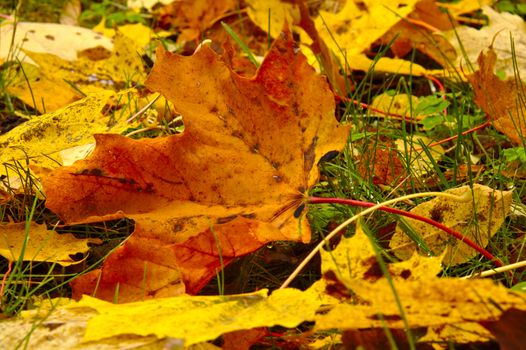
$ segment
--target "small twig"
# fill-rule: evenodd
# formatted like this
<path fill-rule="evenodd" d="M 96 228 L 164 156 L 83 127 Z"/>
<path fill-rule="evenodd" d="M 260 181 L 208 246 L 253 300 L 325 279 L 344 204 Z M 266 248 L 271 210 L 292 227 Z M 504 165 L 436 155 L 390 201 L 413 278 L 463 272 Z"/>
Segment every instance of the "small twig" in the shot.
<path fill-rule="evenodd" d="M 496 274 L 512 270 L 523 267 L 526 267 L 526 260 L 525 260 L 518 262 L 499 267 L 489 270 L 483 271 L 479 273 L 471 274 L 467 276 L 461 277 L 461 279 L 480 278 L 496 275 Z"/>
<path fill-rule="evenodd" d="M 149 102 L 142 108 L 126 121 L 126 123 L 130 123 L 143 114 L 162 96 L 159 93 L 153 100 Z"/>

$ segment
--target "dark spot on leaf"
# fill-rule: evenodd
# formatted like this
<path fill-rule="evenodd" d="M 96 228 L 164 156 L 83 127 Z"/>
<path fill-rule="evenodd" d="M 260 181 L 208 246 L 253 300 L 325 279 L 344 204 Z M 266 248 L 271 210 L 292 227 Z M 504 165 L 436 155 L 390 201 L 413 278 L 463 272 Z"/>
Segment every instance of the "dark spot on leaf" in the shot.
<path fill-rule="evenodd" d="M 329 151 L 329 152 L 322 156 L 319 161 L 318 163 L 321 163 L 329 161 L 335 158 L 339 153 L 338 151 Z"/>
<path fill-rule="evenodd" d="M 295 100 L 292 104 L 292 111 L 294 115 L 298 116 L 300 114 L 299 109 L 299 105 Z M 293 86 L 290 87 L 293 88 Z"/>
<path fill-rule="evenodd" d="M 98 176 L 104 176 L 104 173 L 102 169 L 96 168 L 92 168 L 94 169 L 83 169 L 79 174 L 83 175 Z"/>
<path fill-rule="evenodd" d="M 430 214 L 431 219 L 437 222 L 441 223 L 443 218 L 442 212 L 440 207 L 433 207 L 435 208 L 431 209 Z"/>
<path fill-rule="evenodd" d="M 155 192 L 153 183 L 147 183 L 144 189 L 145 192 L 148 193 L 153 193 Z"/>
<path fill-rule="evenodd" d="M 300 217 L 302 213 L 305 208 L 305 204 L 300 204 L 300 205 L 294 212 L 294 216 L 295 218 L 299 218 Z"/>
<path fill-rule="evenodd" d="M 51 34 L 50 36 L 49 34 L 44 37 L 49 40 L 54 40 L 55 39 Z"/>
<path fill-rule="evenodd" d="M 388 321 L 400 321 L 402 318 L 398 315 L 382 315 L 381 317 L 377 315 L 372 315 L 368 318 L 376 320 L 380 320 L 382 319 Z"/>
<path fill-rule="evenodd" d="M 312 168 L 314 164 L 315 156 L 315 149 L 317 142 L 318 138 L 316 135 L 312 140 L 312 141 L 304 153 L 304 169 L 305 173 L 309 173 Z"/>
<path fill-rule="evenodd" d="M 231 136 L 238 138 L 242 140 L 244 138 L 242 133 L 238 131 L 233 131 L 231 134 Z"/>
<path fill-rule="evenodd" d="M 377 260 L 376 257 L 370 257 L 365 263 L 366 265 L 370 265 L 369 269 L 364 273 L 364 279 L 366 280 L 370 280 L 374 281 L 382 277 L 383 273 Z"/>
<path fill-rule="evenodd" d="M 400 277 L 403 277 L 401 278 L 406 279 L 410 277 L 411 275 L 411 271 L 407 269 L 406 269 L 401 272 Z"/>
<path fill-rule="evenodd" d="M 351 299 L 354 293 L 343 284 L 337 277 L 334 271 L 330 270 L 323 274 L 323 277 L 326 282 L 326 293 L 336 298 L 341 299 Z"/>
<path fill-rule="evenodd" d="M 217 224 L 224 224 L 233 220 L 239 216 L 237 215 L 231 215 L 231 216 L 220 218 L 219 217 L 216 221 Z"/>
<path fill-rule="evenodd" d="M 283 181 L 282 177 L 278 175 L 274 175 L 272 176 L 275 182 L 279 183 Z"/>
<path fill-rule="evenodd" d="M 126 178 L 119 178 L 118 180 L 121 184 L 132 185 L 136 185 L 137 183 L 134 179 Z"/>

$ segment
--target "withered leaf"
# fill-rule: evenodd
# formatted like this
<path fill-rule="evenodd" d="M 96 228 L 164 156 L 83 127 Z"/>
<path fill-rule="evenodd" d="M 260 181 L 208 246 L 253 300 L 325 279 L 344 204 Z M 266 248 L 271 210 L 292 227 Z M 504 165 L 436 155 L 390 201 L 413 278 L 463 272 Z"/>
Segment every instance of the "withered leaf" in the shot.
<path fill-rule="evenodd" d="M 43 184 L 47 197 L 47 206 L 68 222 L 90 222 L 125 216 L 136 221 L 137 229 L 124 246 L 115 252 L 104 265 L 97 290 L 97 297 L 112 299 L 116 288 L 119 283 L 119 301 L 179 293 L 181 276 L 188 292 L 195 293 L 214 276 L 222 260 L 225 265 L 235 258 L 253 251 L 269 241 L 278 240 L 308 241 L 311 233 L 304 213 L 298 220 L 293 214 L 306 192 L 318 179 L 317 161 L 328 151 L 341 149 L 347 140 L 348 128 L 340 126 L 334 118 L 334 99 L 324 78 L 316 74 L 296 46 L 287 30 L 276 40 L 254 78 L 246 78 L 235 74 L 215 52 L 205 45 L 191 57 L 184 57 L 158 50 L 156 64 L 146 83 L 149 89 L 163 94 L 183 116 L 185 124 L 184 134 L 155 139 L 133 140 L 117 135 L 96 135 L 97 146 L 91 157 L 43 176 Z M 80 279 L 74 287 L 74 294 L 91 293 L 99 276 L 97 271 Z"/>
<path fill-rule="evenodd" d="M 518 85 L 515 79 L 511 78 L 504 81 L 495 75 L 494 69 L 497 56 L 493 49 L 489 49 L 486 53 L 482 52 L 478 58 L 479 70 L 472 74 L 468 78 L 475 92 L 475 103 L 485 111 L 493 122 L 493 126 L 500 132 L 504 134 L 512 141 L 516 144 L 522 144 L 522 140 L 526 135 L 526 123 L 523 112 L 524 102 L 520 97 L 520 91 L 525 88 L 523 84 Z"/>

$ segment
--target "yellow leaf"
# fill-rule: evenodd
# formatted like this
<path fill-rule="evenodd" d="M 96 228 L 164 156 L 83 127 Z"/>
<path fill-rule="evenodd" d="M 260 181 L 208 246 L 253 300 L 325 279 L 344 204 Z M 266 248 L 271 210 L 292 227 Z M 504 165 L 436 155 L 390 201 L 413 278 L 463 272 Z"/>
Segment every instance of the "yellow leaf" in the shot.
<path fill-rule="evenodd" d="M 268 0 L 264 1 L 252 0 L 247 0 L 247 13 L 251 20 L 258 26 L 265 31 L 266 31 L 274 38 L 278 37 L 283 27 L 286 20 L 290 24 L 298 22 L 300 17 L 300 11 L 298 5 L 290 2 L 286 2 L 279 0 Z"/>
<path fill-rule="evenodd" d="M 159 338 L 170 337 L 182 340 L 186 346 L 213 339 L 227 332 L 258 327 L 279 325 L 290 328 L 294 327 L 304 321 L 313 319 L 316 311 L 320 304 L 314 293 L 300 291 L 293 289 L 277 290 L 267 297 L 267 291 L 263 290 L 248 294 L 225 296 L 183 296 L 122 304 L 114 304 L 86 296 L 76 304 L 68 306 L 68 308 L 86 308 L 96 310 L 98 314 L 90 319 L 83 340 L 85 342 L 127 334 L 141 335 L 145 336 L 153 334 Z"/>
<path fill-rule="evenodd" d="M 411 168 L 413 176 L 418 177 L 435 172 L 434 162 L 433 163 L 427 153 L 421 148 L 427 147 L 427 150 L 435 162 L 439 161 L 445 152 L 444 148 L 440 145 L 435 145 L 430 147 L 424 145 L 430 145 L 433 141 L 423 136 L 418 136 L 414 135 L 410 138 L 402 139 L 397 139 L 395 142 L 398 150 L 402 156 L 399 158 L 406 160 L 407 164 L 405 165 Z"/>
<path fill-rule="evenodd" d="M 329 271 L 334 271 L 340 276 L 359 279 L 364 277 L 370 267 L 370 260 L 376 260 L 374 251 L 371 246 L 369 239 L 363 231 L 360 223 L 358 223 L 356 229 L 355 235 L 351 238 L 347 238 L 343 237 L 337 247 L 333 251 L 321 250 L 322 268 L 322 273 Z"/>
<path fill-rule="evenodd" d="M 412 108 L 418 104 L 418 99 L 416 96 L 405 94 L 399 94 L 393 95 L 386 93 L 382 93 L 375 96 L 371 105 L 373 107 L 385 112 L 410 117 Z"/>
<path fill-rule="evenodd" d="M 520 293 L 515 293 L 489 280 L 472 280 L 436 277 L 440 270 L 441 257 L 427 258 L 414 254 L 411 259 L 400 263 L 386 264 L 392 279 L 390 283 L 384 276 L 379 266 L 370 242 L 360 227 L 351 239 L 343 239 L 332 254 L 341 273 L 337 281 L 326 272 L 335 267 L 327 253 L 322 252 L 322 269 L 326 281 L 332 283 L 332 288 L 327 288 L 326 292 L 340 298 L 340 304 L 332 303 L 332 308 L 327 314 L 318 314 L 315 319 L 315 331 L 322 331 L 335 328 L 346 330 L 381 329 L 402 330 L 406 328 L 402 316 L 406 318 L 411 329 L 424 328 L 429 333 L 423 338 L 427 341 L 443 341 L 456 340 L 461 342 L 478 341 L 486 341 L 491 338 L 490 334 L 476 323 L 480 320 L 492 320 L 505 310 L 512 308 L 526 310 L 526 303 Z M 399 301 L 403 310 L 403 316 L 398 305 Z"/>
<path fill-rule="evenodd" d="M 491 0 L 464 0 L 456 2 L 448 3 L 438 3 L 439 6 L 450 11 L 451 15 L 456 18 L 460 15 L 475 11 L 480 9 L 484 5 L 490 5 L 494 2 Z"/>
<path fill-rule="evenodd" d="M 104 36 L 111 38 L 115 37 L 116 33 L 118 31 L 128 38 L 134 41 L 138 47 L 143 48 L 153 39 L 161 37 L 165 37 L 171 35 L 172 33 L 166 31 L 154 32 L 151 28 L 144 25 L 140 23 L 131 24 L 127 24 L 117 27 L 117 30 L 110 28 L 105 28 L 105 19 L 102 19 L 97 26 L 92 29 L 96 31 L 104 34 Z"/>
<path fill-rule="evenodd" d="M 139 10 L 142 8 L 144 8 L 148 10 L 152 10 L 155 5 L 160 4 L 167 5 L 173 2 L 173 0 L 128 0 L 127 3 L 127 7 L 131 9 Z"/>
<path fill-rule="evenodd" d="M 432 219 L 462 234 L 484 248 L 490 239 L 497 231 L 510 211 L 512 199 L 512 192 L 495 190 L 483 185 L 473 184 L 473 202 L 461 202 L 442 197 L 438 197 L 423 203 L 412 209 L 412 213 Z M 477 254 L 472 248 L 452 237 L 443 231 L 435 227 L 417 220 L 408 219 L 408 222 L 417 233 L 425 240 L 426 244 L 437 256 L 446 250 L 445 263 L 454 265 L 464 263 Z M 396 231 L 391 240 L 390 246 L 394 251 L 395 255 L 404 260 L 412 255 L 416 248 L 415 244 L 398 225 Z M 471 190 L 469 186 L 461 187 L 445 191 L 455 195 L 461 195 Z"/>
<path fill-rule="evenodd" d="M 322 268 L 322 273 L 333 271 L 344 278 L 359 279 L 376 279 L 381 276 L 375 276 L 372 272 L 371 267 L 377 265 L 377 259 L 371 244 L 370 240 L 364 232 L 361 221 L 357 225 L 355 234 L 350 238 L 343 237 L 337 247 L 331 251 L 321 250 Z M 424 279 L 436 276 L 441 270 L 441 257 L 431 258 L 422 258 L 415 254 L 409 260 L 395 264 L 388 264 L 389 273 L 393 276 L 404 276 L 404 279 Z M 407 270 L 410 270 L 410 276 L 407 275 Z M 375 272 L 376 275 L 382 272 Z"/>
<path fill-rule="evenodd" d="M 41 23 L 19 22 L 16 25 L 16 29 L 13 37 L 14 25 L 6 21 L 0 25 L 0 62 L 7 60 L 19 60 L 26 63 L 35 63 L 30 59 L 20 50 L 22 49 L 28 51 L 55 55 L 65 60 L 72 61 L 77 59 L 77 52 L 90 48 L 101 46 L 110 51 L 111 51 L 113 46 L 110 39 L 104 37 L 100 34 L 88 29 L 76 26 L 51 23 Z M 13 38 L 13 45 L 14 53 L 11 49 L 11 41 Z"/>
<path fill-rule="evenodd" d="M 76 239 L 73 234 L 58 234 L 54 231 L 48 230 L 45 225 L 31 223 L 27 237 L 25 233 L 25 223 L 8 223 L 10 224 L 0 225 L 0 255 L 11 261 L 19 259 L 23 249 L 24 253 L 22 260 L 27 261 L 38 261 L 56 263 L 65 266 L 79 263 L 79 261 L 72 260 L 70 256 L 79 252 L 84 253 L 89 249 L 88 243 L 93 243 L 98 244 L 103 243 L 98 239 Z"/>
<path fill-rule="evenodd" d="M 348 59 L 349 56 L 359 55 L 371 45 L 376 40 L 395 24 L 412 11 L 417 0 L 399 0 L 391 1 L 366 0 L 359 3 L 352 1 L 346 1 L 345 5 L 339 12 L 320 11 L 320 15 L 316 18 L 316 26 L 322 37 L 327 44 L 333 51 L 339 55 L 342 62 L 348 62 L 353 68 L 353 61 Z M 340 57 L 343 53 L 346 57 Z"/>
<path fill-rule="evenodd" d="M 134 91 L 130 90 L 118 94 L 112 91 L 103 90 L 54 112 L 30 120 L 23 124 L 0 136 L 0 163 L 11 163 L 15 161 L 25 162 L 26 158 L 30 158 L 30 164 L 45 167 L 56 167 L 63 162 L 58 152 L 71 147 L 93 142 L 93 133 L 110 132 L 120 133 L 129 127 L 125 119 L 130 114 L 125 112 L 128 106 L 118 106 L 116 115 L 124 115 L 117 120 L 111 115 L 104 115 L 103 110 L 105 106 L 120 100 L 128 102 L 128 97 L 132 100 L 137 98 Z M 1 173 L 6 169 L 2 167 Z"/>
<path fill-rule="evenodd" d="M 114 38 L 114 52 L 103 51 L 101 60 L 99 50 L 86 51 L 79 53 L 79 58 L 74 61 L 69 61 L 53 54 L 33 52 L 26 51 L 26 53 L 39 67 L 39 73 L 33 72 L 27 80 L 20 77 L 6 89 L 11 94 L 16 96 L 29 106 L 35 106 L 41 113 L 52 112 L 80 98 L 81 94 L 70 85 L 73 84 L 86 95 L 92 92 L 97 92 L 103 89 L 119 89 L 133 81 L 143 82 L 145 78 L 145 73 L 141 59 L 137 52 L 138 48 L 132 40 L 120 34 Z"/>
<path fill-rule="evenodd" d="M 396 281 L 395 286 L 397 295 L 403 305 L 406 316 L 412 328 L 449 324 L 464 323 L 468 320 L 473 321 L 491 319 L 502 312 L 498 308 L 507 309 L 513 307 L 526 309 L 526 304 L 521 296 L 489 280 L 464 280 L 456 279 L 436 278 L 432 280 Z M 357 304 L 340 304 L 336 306 L 326 315 L 320 315 L 316 317 L 316 329 L 321 330 L 334 328 L 347 329 L 374 328 L 381 328 L 385 326 L 382 320 L 375 315 L 382 314 L 387 321 L 388 328 L 404 329 L 404 326 L 396 300 L 386 279 L 381 279 L 373 283 L 362 280 L 351 280 L 343 279 L 346 287 L 360 297 L 361 302 Z"/>

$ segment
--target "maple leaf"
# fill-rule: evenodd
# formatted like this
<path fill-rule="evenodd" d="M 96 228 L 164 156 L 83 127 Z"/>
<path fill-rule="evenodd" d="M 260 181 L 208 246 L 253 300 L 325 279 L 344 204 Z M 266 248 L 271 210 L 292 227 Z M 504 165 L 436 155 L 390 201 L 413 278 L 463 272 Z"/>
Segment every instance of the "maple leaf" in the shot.
<path fill-rule="evenodd" d="M 500 132 L 504 133 L 512 141 L 517 144 L 522 144 L 522 140 L 526 135 L 526 122 L 522 111 L 524 107 L 524 102 L 520 95 L 523 88 L 524 90 L 524 84 L 518 85 L 514 77 L 503 81 L 494 74 L 495 63 L 497 58 L 495 50 L 491 49 L 486 52 L 488 53 L 481 52 L 478 58 L 478 64 L 480 69 L 467 78 L 472 85 L 475 92 L 475 103 L 482 108 L 493 122 L 493 126 Z"/>
<path fill-rule="evenodd" d="M 428 342 L 462 340 L 487 341 L 490 335 L 478 322 L 491 321 L 504 312 L 514 308 L 520 310 L 526 309 L 526 303 L 521 295 L 489 280 L 479 279 L 441 278 L 436 276 L 441 270 L 441 257 L 425 257 L 415 254 L 407 261 L 385 265 L 391 276 L 390 281 L 384 276 L 372 244 L 376 244 L 364 233 L 361 225 L 357 225 L 356 234 L 350 238 L 343 238 L 335 250 L 331 252 L 321 251 L 323 279 L 317 282 L 308 290 L 325 285 L 327 293 L 335 297 L 329 304 L 332 306 L 330 312 L 315 316 L 315 330 L 319 331 L 337 328 L 350 331 L 346 336 L 366 336 L 374 330 L 383 330 L 387 327 L 393 332 L 410 328 L 414 335 L 427 329 L 426 337 L 418 340 Z M 403 308 L 404 316 L 399 308 Z"/>
<path fill-rule="evenodd" d="M 196 40 L 206 29 L 210 27 L 227 12 L 236 9 L 236 2 L 232 0 L 221 0 L 212 2 L 205 0 L 195 0 L 190 2 L 182 1 L 173 1 L 160 9 L 160 25 L 164 27 L 169 25 L 178 28 L 179 33 L 178 38 L 178 42 Z"/>
<path fill-rule="evenodd" d="M 348 128 L 339 125 L 334 117 L 334 98 L 325 79 L 316 74 L 294 43 L 287 29 L 275 42 L 255 76 L 249 79 L 235 74 L 215 52 L 206 45 L 189 58 L 158 50 L 156 63 L 146 83 L 149 89 L 162 93 L 184 117 L 185 127 L 184 134 L 155 139 L 133 140 L 117 135 L 96 135 L 97 146 L 93 154 L 87 159 L 43 175 L 42 181 L 47 197 L 46 205 L 67 222 L 92 222 L 126 216 L 136 221 L 136 230 L 123 246 L 106 260 L 100 276 L 98 271 L 81 277 L 73 286 L 74 294 L 91 293 L 98 282 L 97 296 L 112 300 L 118 283 L 120 301 L 181 293 L 183 279 L 187 292 L 196 293 L 222 267 L 238 257 L 253 251 L 269 241 L 278 240 L 310 241 L 310 229 L 304 213 L 297 219 L 293 214 L 306 192 L 318 179 L 317 161 L 327 152 L 341 149 L 347 140 Z"/>

